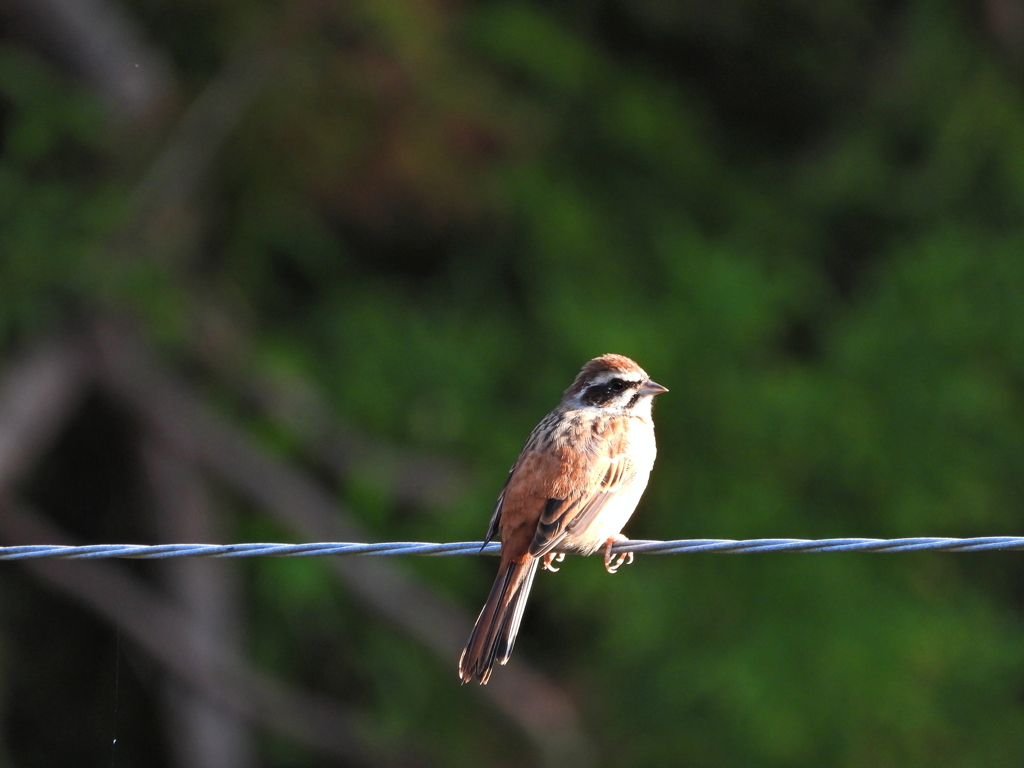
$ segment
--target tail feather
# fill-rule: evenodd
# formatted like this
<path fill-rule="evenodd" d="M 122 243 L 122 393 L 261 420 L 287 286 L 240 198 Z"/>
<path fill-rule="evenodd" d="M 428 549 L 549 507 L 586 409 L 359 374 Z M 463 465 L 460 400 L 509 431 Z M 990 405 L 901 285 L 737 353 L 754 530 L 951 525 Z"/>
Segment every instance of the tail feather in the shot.
<path fill-rule="evenodd" d="M 527 557 L 525 561 L 504 563 L 473 629 L 459 663 L 459 674 L 464 684 L 476 677 L 482 685 L 488 682 L 494 662 L 505 664 L 511 654 L 527 600 L 539 562 L 537 558 Z"/>
<path fill-rule="evenodd" d="M 520 584 L 509 602 L 508 611 L 496 638 L 495 653 L 495 659 L 499 664 L 503 665 L 508 661 L 513 649 L 527 601 L 537 569 L 538 559 L 531 559 L 531 563 L 525 570 Z"/>

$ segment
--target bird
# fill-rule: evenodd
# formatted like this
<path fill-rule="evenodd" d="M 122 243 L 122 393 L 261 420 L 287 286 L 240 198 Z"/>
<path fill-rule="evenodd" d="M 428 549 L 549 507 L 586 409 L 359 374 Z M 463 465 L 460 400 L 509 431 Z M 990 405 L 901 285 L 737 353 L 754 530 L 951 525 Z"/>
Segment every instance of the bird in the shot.
<path fill-rule="evenodd" d="M 651 379 L 633 359 L 617 354 L 605 354 L 586 362 L 555 408 L 533 430 L 510 472 L 498 497 L 485 538 L 484 546 L 500 533 L 501 556 L 498 574 L 459 660 L 459 675 L 463 685 L 475 678 L 482 684 L 488 683 L 495 662 L 504 665 L 510 657 L 537 568 L 555 571 L 567 552 L 589 555 L 604 547 L 605 569 L 614 574 L 624 562 L 632 562 L 632 552 L 613 555 L 611 546 L 618 541 L 629 541 L 620 531 L 632 515 L 646 487 L 657 452 L 651 411 L 654 397 L 669 390 Z"/>

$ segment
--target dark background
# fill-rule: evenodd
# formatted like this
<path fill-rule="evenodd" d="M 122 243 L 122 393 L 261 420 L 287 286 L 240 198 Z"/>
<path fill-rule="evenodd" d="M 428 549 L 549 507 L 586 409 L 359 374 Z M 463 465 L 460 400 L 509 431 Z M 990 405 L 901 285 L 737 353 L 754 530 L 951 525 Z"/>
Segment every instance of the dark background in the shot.
<path fill-rule="evenodd" d="M 628 534 L 634 538 L 870 537 L 1019 535 L 1024 525 L 1024 5 L 1018 0 L 967 2 L 568 0 L 551 3 L 424 0 L 6 0 L 0 7 L 0 525 L 2 544 L 200 541 L 479 540 L 506 472 L 527 435 L 587 359 L 607 351 L 630 355 L 671 392 L 658 400 L 659 463 Z M 458 686 L 455 661 L 496 569 L 491 558 L 133 563 L 0 564 L 0 766 L 352 766 L 1018 766 L 1024 758 L 1024 566 L 1021 553 L 644 556 L 612 578 L 595 557 L 538 577 L 513 662 L 484 689 Z"/>

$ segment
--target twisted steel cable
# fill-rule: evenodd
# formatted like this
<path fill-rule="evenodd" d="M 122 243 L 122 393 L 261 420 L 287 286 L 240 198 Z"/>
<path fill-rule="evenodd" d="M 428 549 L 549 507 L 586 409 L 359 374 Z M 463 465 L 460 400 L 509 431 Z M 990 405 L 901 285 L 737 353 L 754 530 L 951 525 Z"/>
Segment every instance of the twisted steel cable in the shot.
<path fill-rule="evenodd" d="M 328 542 L 297 544 L 274 543 L 137 545 L 133 544 L 104 544 L 77 546 L 33 545 L 0 547 L 0 560 L 51 559 L 163 559 L 187 557 L 209 557 L 228 558 L 267 556 L 280 557 L 417 555 L 421 556 L 498 555 L 501 544 L 477 542 L 442 543 L 404 542 L 368 543 Z M 917 551 L 968 552 L 1003 550 L 1024 550 L 1024 537 L 997 536 L 993 537 L 958 538 L 924 537 L 889 539 L 843 538 L 810 540 L 781 538 L 741 540 L 715 539 L 688 539 L 667 541 L 637 540 L 616 543 L 612 548 L 613 552 L 666 555 L 699 553 L 740 554 L 775 552 L 818 553 L 831 552 L 862 552 L 885 553 Z"/>

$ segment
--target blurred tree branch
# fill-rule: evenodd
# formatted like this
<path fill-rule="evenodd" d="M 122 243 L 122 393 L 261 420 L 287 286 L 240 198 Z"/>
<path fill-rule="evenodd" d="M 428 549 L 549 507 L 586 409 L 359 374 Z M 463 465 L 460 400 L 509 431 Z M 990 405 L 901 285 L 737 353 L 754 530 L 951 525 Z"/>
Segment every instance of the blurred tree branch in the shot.
<path fill-rule="evenodd" d="M 217 651 L 206 642 L 213 637 L 226 649 L 241 657 L 243 653 L 241 614 L 243 599 L 237 563 L 194 558 L 160 563 L 161 571 L 172 599 L 193 617 L 192 629 L 202 628 L 206 631 L 192 638 L 191 647 L 200 665 L 208 665 Z M 165 699 L 172 725 L 169 732 L 178 765 L 182 768 L 247 768 L 256 764 L 251 739 L 242 717 L 172 683 L 165 686 Z M 145 440 L 141 452 L 154 500 L 153 508 L 159 540 L 164 542 L 221 541 L 207 491 L 197 468 L 184 456 L 153 440 Z"/>
<path fill-rule="evenodd" d="M 89 359 L 81 345 L 66 339 L 51 339 L 40 343 L 24 358 L 9 365 L 0 387 L 0 501 L 9 494 L 16 481 L 30 470 L 50 444 L 84 394 L 90 371 Z"/>
<path fill-rule="evenodd" d="M 93 87 L 107 104 L 134 120 L 142 120 L 153 116 L 170 98 L 175 88 L 174 80 L 164 56 L 149 44 L 136 24 L 124 12 L 120 3 L 109 0 L 3 0 L 0 4 L 0 12 L 11 20 L 16 30 L 54 57 L 69 65 Z"/>
<path fill-rule="evenodd" d="M 215 155 L 259 93 L 271 70 L 278 51 L 279 41 L 275 38 L 271 43 L 251 42 L 243 47 L 206 86 L 180 118 L 133 192 L 133 220 L 127 231 L 146 225 L 151 217 L 158 217 L 188 201 L 198 189 Z"/>

